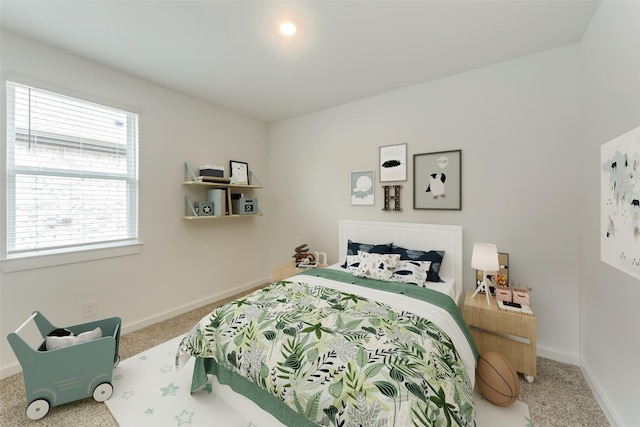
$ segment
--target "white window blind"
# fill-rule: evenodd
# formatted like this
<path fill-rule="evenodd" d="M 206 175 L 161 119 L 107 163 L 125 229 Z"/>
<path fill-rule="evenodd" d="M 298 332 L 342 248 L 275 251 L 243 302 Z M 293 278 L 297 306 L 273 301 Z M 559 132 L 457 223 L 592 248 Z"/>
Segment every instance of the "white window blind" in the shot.
<path fill-rule="evenodd" d="M 136 241 L 138 237 L 138 118 L 135 114 L 7 81 L 7 258 L 90 249 Z"/>

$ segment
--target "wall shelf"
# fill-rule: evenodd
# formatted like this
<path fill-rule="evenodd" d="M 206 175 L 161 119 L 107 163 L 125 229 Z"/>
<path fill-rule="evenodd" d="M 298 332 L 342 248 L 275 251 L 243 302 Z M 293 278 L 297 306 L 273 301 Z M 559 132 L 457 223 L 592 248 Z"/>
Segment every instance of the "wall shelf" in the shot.
<path fill-rule="evenodd" d="M 250 217 L 261 216 L 261 214 L 246 214 L 242 215 L 238 214 L 227 214 L 229 215 L 215 216 L 213 215 L 209 216 L 183 216 L 182 219 L 189 220 L 223 220 L 229 218 L 237 218 Z"/>
<path fill-rule="evenodd" d="M 188 196 L 185 195 L 185 202 L 183 219 L 188 220 L 219 219 L 223 219 L 239 217 L 249 217 L 262 216 L 259 207 L 257 213 L 249 214 L 233 214 L 231 192 L 233 190 L 250 190 L 263 188 L 259 180 L 250 170 L 249 175 L 250 182 L 256 182 L 259 184 L 240 184 L 209 182 L 203 181 L 196 176 L 189 164 L 185 162 L 184 167 L 184 180 L 182 184 L 186 186 L 191 186 L 209 189 L 221 189 L 225 190 L 225 213 L 221 215 L 198 215 L 193 207 L 193 203 Z"/>
<path fill-rule="evenodd" d="M 185 185 L 204 186 L 214 188 L 228 188 L 235 189 L 233 188 L 242 189 L 257 189 L 264 188 L 260 185 L 250 185 L 232 184 L 214 183 L 210 182 L 194 181 L 186 181 L 182 183 Z"/>

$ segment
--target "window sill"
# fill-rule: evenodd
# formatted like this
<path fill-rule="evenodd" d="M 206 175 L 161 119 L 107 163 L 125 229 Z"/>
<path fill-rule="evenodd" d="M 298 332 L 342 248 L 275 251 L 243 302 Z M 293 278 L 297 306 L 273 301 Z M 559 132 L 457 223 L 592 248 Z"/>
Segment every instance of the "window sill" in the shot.
<path fill-rule="evenodd" d="M 0 265 L 3 273 L 8 273 L 49 267 L 83 262 L 125 256 L 138 254 L 142 252 L 143 244 L 140 240 L 136 242 L 124 244 L 119 246 L 103 247 L 64 253 L 31 256 L 21 258 L 7 259 L 0 261 Z"/>

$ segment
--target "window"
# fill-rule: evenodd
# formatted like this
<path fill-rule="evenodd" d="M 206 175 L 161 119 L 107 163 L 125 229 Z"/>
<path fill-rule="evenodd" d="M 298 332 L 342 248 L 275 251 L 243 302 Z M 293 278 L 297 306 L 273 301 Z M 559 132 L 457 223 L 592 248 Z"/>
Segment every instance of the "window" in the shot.
<path fill-rule="evenodd" d="M 138 118 L 135 114 L 7 81 L 7 259 L 46 254 L 54 254 L 114 246 L 137 242 L 138 234 Z"/>

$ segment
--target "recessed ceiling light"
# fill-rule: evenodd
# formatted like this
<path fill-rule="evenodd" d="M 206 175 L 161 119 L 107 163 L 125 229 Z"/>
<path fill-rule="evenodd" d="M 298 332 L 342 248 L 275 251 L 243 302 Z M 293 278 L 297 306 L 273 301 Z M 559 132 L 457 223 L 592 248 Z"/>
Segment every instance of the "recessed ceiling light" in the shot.
<path fill-rule="evenodd" d="M 283 35 L 288 36 L 293 36 L 297 31 L 298 26 L 296 21 L 292 19 L 287 19 L 282 21 L 281 21 L 279 25 L 279 30 Z"/>

